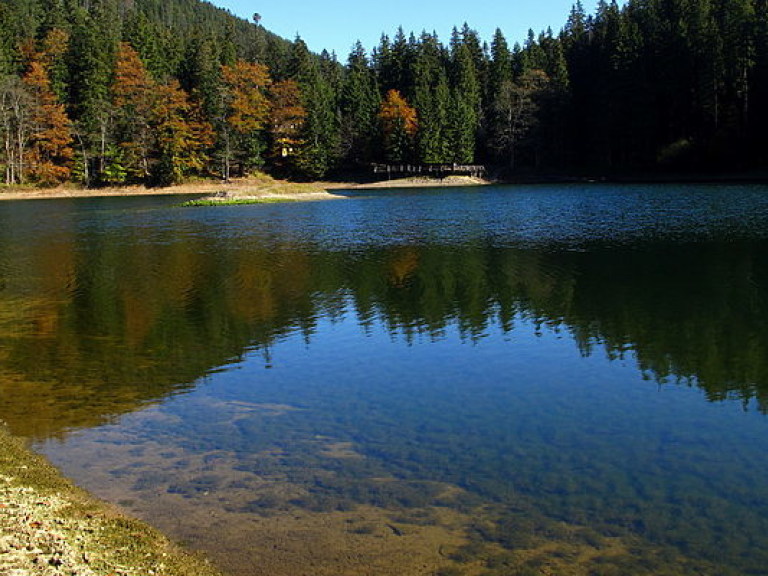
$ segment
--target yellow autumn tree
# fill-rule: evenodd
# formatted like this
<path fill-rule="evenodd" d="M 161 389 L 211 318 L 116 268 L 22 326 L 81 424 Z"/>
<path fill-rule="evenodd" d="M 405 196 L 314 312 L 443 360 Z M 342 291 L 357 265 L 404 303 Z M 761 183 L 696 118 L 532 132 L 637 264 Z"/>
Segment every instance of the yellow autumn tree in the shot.
<path fill-rule="evenodd" d="M 197 104 L 191 101 L 176 79 L 165 85 L 158 86 L 156 102 L 153 113 L 153 127 L 156 137 L 156 144 L 159 154 L 159 162 L 155 169 L 158 182 L 162 184 L 179 183 L 190 173 L 203 171 L 208 161 L 207 149 L 213 144 L 213 130 L 210 124 L 203 119 L 202 112 Z"/>
<path fill-rule="evenodd" d="M 222 66 L 222 79 L 224 102 L 224 118 L 220 131 L 222 139 L 223 178 L 229 180 L 232 159 L 237 160 L 242 172 L 249 168 L 259 166 L 263 163 L 262 154 L 265 147 L 263 132 L 269 118 L 270 104 L 266 91 L 272 83 L 267 66 L 240 60 L 230 66 Z"/>
<path fill-rule="evenodd" d="M 270 91 L 271 108 L 270 127 L 272 146 L 271 155 L 275 164 L 279 166 L 287 166 L 301 145 L 301 133 L 307 114 L 301 100 L 301 92 L 298 83 L 292 79 L 274 83 Z"/>
<path fill-rule="evenodd" d="M 137 178 L 147 178 L 150 174 L 150 156 L 153 144 L 152 120 L 157 98 L 157 85 L 148 73 L 138 54 L 129 43 L 120 43 L 117 56 L 114 83 L 112 88 L 113 102 L 116 113 L 116 130 L 119 146 L 122 153 L 122 165 L 129 174 Z"/>
<path fill-rule="evenodd" d="M 415 108 L 411 107 L 399 91 L 392 89 L 387 94 L 380 107 L 379 116 L 381 121 L 384 138 L 385 151 L 387 158 L 390 162 L 405 162 L 412 153 L 414 140 L 418 127 L 417 113 Z"/>

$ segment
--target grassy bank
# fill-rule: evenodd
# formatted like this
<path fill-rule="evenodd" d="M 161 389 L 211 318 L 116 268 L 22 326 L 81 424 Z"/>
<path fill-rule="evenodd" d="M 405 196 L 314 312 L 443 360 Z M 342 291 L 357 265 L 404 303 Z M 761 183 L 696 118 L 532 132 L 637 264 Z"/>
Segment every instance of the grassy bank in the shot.
<path fill-rule="evenodd" d="M 199 556 L 179 549 L 156 530 L 136 520 L 126 517 L 108 505 L 96 500 L 67 480 L 45 459 L 29 450 L 23 442 L 0 427 L 0 574 L 12 574 L 16 576 L 74 574 L 86 576 L 98 575 L 123 576 L 220 576 L 219 572 Z"/>

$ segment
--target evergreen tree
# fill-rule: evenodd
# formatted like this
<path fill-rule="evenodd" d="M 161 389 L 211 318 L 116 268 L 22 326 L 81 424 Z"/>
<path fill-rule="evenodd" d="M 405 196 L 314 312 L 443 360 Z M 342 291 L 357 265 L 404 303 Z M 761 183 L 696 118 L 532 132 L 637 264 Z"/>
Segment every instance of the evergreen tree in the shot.
<path fill-rule="evenodd" d="M 82 173 L 86 185 L 99 180 L 107 165 L 107 151 L 111 140 L 112 120 L 109 92 L 114 68 L 117 43 L 114 6 L 102 0 L 93 5 L 92 13 L 77 8 L 73 15 L 73 30 L 69 45 L 68 58 L 70 74 L 69 93 L 70 113 L 76 120 L 76 130 L 80 142 Z"/>
<path fill-rule="evenodd" d="M 497 27 L 491 45 L 491 59 L 489 64 L 488 87 L 488 93 L 486 107 L 486 115 L 488 134 L 487 144 L 494 160 L 503 162 L 503 146 L 499 146 L 506 121 L 502 100 L 505 92 L 512 83 L 513 79 L 513 72 L 512 55 L 502 31 Z"/>
<path fill-rule="evenodd" d="M 413 102 L 419 116 L 419 130 L 416 143 L 417 157 L 422 163 L 444 163 L 450 161 L 448 113 L 450 106 L 450 92 L 441 48 L 436 35 L 423 33 L 419 45 L 414 68 L 414 95 Z"/>
<path fill-rule="evenodd" d="M 756 157 L 757 162 L 761 165 L 768 163 L 768 106 L 761 104 L 768 102 L 768 0 L 755 0 L 755 64 L 753 69 L 752 80 L 748 94 L 748 120 L 750 132 L 750 147 Z"/>
<path fill-rule="evenodd" d="M 498 93 L 502 85 L 512 80 L 512 55 L 509 49 L 508 44 L 501 30 L 497 27 L 491 45 L 491 58 L 489 66 L 489 91 L 491 95 Z"/>
<path fill-rule="evenodd" d="M 390 45 L 388 37 L 383 36 L 376 60 L 378 83 L 382 90 L 387 91 L 394 89 L 403 94 L 411 95 L 413 85 L 412 76 L 413 56 L 413 44 L 407 39 L 402 27 L 399 27 Z"/>
<path fill-rule="evenodd" d="M 3 25 L 0 28 L 0 79 L 15 73 L 15 42 L 12 27 L 9 25 L 12 18 L 12 11 L 6 4 L 0 3 L 0 21 Z"/>
<path fill-rule="evenodd" d="M 68 90 L 69 78 L 69 71 L 66 58 L 69 44 L 70 34 L 66 29 L 53 27 L 47 30 L 40 43 L 41 47 L 39 57 L 45 69 L 50 82 L 50 86 L 59 102 L 65 104 Z"/>
<path fill-rule="evenodd" d="M 129 43 L 136 51 L 147 70 L 155 79 L 162 80 L 171 75 L 174 71 L 173 67 L 168 65 L 174 61 L 166 56 L 168 51 L 164 51 L 162 46 L 163 36 L 155 25 L 151 23 L 142 11 L 131 11 L 127 17 L 126 23 L 123 29 L 123 41 Z"/>
<path fill-rule="evenodd" d="M 451 43 L 451 66 L 453 74 L 453 80 L 449 118 L 451 129 L 449 140 L 449 146 L 452 152 L 452 161 L 458 163 L 471 163 L 475 161 L 476 137 L 480 122 L 481 90 L 470 45 L 455 29 Z"/>
<path fill-rule="evenodd" d="M 303 145 L 298 152 L 296 164 L 302 176 L 313 178 L 321 178 L 337 165 L 340 147 L 339 138 L 339 116 L 337 108 L 338 98 L 331 83 L 321 73 L 320 64 L 310 53 L 302 39 L 296 38 L 290 66 L 292 78 L 298 82 L 303 98 L 302 104 L 307 113 L 302 136 Z"/>
<path fill-rule="evenodd" d="M 340 132 L 341 152 L 345 161 L 352 165 L 359 165 L 371 160 L 373 156 L 375 144 L 378 137 L 378 123 L 376 119 L 380 103 L 380 99 L 374 75 L 362 44 L 358 40 L 349 56 L 346 73 L 341 91 L 340 101 L 341 117 L 341 128 Z"/>

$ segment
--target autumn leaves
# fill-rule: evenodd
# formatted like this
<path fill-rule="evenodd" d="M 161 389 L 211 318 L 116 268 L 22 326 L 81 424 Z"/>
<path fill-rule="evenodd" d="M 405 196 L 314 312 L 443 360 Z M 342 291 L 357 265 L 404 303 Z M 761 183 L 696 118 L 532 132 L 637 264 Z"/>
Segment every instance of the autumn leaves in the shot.
<path fill-rule="evenodd" d="M 170 184 L 179 182 L 193 174 L 214 174 L 228 180 L 235 166 L 240 175 L 259 165 L 264 154 L 274 157 L 277 163 L 285 164 L 301 145 L 301 128 L 306 115 L 297 82 L 289 80 L 273 83 L 265 65 L 240 60 L 221 66 L 219 89 L 211 110 L 204 110 L 198 94 L 186 92 L 175 78 L 159 81 L 152 77 L 136 50 L 126 41 L 119 44 L 107 100 L 101 107 L 100 121 L 101 145 L 95 152 L 77 144 L 80 132 L 63 105 L 64 97 L 55 90 L 56 68 L 67 48 L 68 33 L 53 28 L 41 42 L 29 42 L 23 49 L 25 71 L 20 80 L 11 76 L 0 84 L 0 132 L 3 137 L 3 160 L 6 184 L 56 185 L 71 179 L 76 171 L 86 183 L 113 185 L 131 182 Z"/>

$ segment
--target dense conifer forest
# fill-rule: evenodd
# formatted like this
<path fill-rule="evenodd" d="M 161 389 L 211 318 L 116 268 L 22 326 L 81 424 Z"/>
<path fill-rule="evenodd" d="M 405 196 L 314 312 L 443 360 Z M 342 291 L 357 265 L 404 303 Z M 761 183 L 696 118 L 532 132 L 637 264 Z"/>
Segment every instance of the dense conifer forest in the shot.
<path fill-rule="evenodd" d="M 624 5 L 602 2 L 591 15 L 577 2 L 560 31 L 531 32 L 519 43 L 505 38 L 501 29 L 485 40 L 467 25 L 455 29 L 446 43 L 432 32 L 407 33 L 401 28 L 369 49 L 357 43 L 340 62 L 336 54 L 313 54 L 299 37 L 290 42 L 265 30 L 257 13 L 249 22 L 200 0 L 0 0 L 0 164 L 6 184 L 56 185 L 70 180 L 90 187 L 131 183 L 172 184 L 194 176 L 228 178 L 261 169 L 283 176 L 317 179 L 343 171 L 365 170 L 372 162 L 432 164 L 484 163 L 501 175 L 602 175 L 655 172 L 736 171 L 768 169 L 768 0 L 630 0 Z"/>

